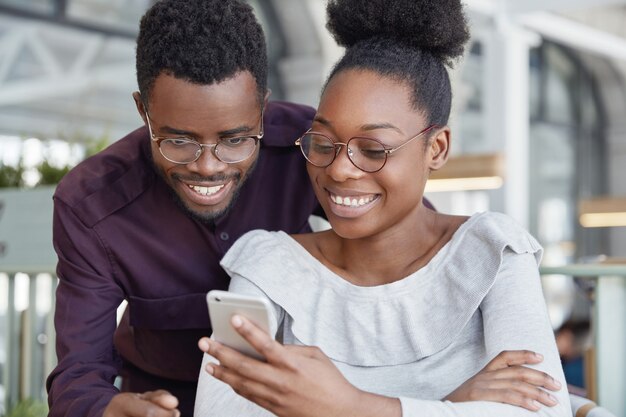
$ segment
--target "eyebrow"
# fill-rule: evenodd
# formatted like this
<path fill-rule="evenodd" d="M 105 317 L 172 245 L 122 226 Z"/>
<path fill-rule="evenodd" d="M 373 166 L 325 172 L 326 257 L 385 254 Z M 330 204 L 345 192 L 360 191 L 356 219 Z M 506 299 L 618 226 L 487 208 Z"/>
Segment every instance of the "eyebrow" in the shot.
<path fill-rule="evenodd" d="M 164 133 L 189 137 L 196 137 L 201 136 L 191 131 L 180 129 L 165 125 L 159 127 L 159 131 L 162 135 Z M 217 132 L 219 137 L 233 136 L 234 135 L 243 134 L 251 132 L 253 128 L 246 125 L 242 125 L 235 128 L 221 131 Z"/>
<path fill-rule="evenodd" d="M 361 125 L 360 130 L 365 131 L 369 131 L 381 129 L 390 129 L 395 131 L 401 134 L 403 134 L 402 130 L 390 123 L 372 123 Z M 332 123 L 328 120 L 321 116 L 316 115 L 313 121 L 321 124 L 327 127 L 332 127 Z"/>

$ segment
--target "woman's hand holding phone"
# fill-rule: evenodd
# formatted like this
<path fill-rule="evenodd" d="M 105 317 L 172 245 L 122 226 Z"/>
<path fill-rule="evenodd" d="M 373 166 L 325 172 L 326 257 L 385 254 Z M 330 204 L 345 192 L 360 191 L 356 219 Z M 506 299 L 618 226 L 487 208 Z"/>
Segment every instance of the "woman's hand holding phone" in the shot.
<path fill-rule="evenodd" d="M 323 415 L 360 416 L 386 416 L 401 417 L 401 407 L 398 399 L 381 396 L 361 391 L 348 382 L 332 362 L 319 348 L 291 345 L 285 346 L 272 339 L 269 335 L 244 317 L 236 315 L 230 321 L 237 331 L 267 362 L 262 362 L 241 353 L 209 338 L 202 338 L 199 342 L 200 349 L 217 359 L 220 365 L 212 363 L 207 365 L 206 370 L 211 375 L 232 387 L 236 393 L 279 416 L 302 417 L 311 417 Z"/>

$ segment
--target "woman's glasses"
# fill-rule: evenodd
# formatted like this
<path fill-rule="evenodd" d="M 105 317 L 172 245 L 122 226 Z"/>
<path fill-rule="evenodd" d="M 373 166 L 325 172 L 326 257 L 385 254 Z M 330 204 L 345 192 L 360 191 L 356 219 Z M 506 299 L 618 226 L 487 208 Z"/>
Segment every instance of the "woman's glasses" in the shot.
<path fill-rule="evenodd" d="M 322 168 L 331 165 L 341 150 L 342 145 L 347 148 L 347 154 L 349 159 L 353 165 L 365 172 L 372 173 L 379 171 L 383 168 L 389 155 L 438 126 L 436 125 L 431 125 L 395 148 L 389 148 L 378 140 L 373 138 L 357 137 L 350 138 L 346 143 L 339 142 L 335 142 L 329 137 L 320 133 L 308 131 L 294 143 L 299 147 L 307 161 L 313 165 Z"/>

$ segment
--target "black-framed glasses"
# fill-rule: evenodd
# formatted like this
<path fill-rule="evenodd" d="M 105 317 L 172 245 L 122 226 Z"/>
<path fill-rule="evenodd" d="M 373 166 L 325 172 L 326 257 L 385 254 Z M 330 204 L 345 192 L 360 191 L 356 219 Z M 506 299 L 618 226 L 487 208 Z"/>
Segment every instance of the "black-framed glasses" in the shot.
<path fill-rule="evenodd" d="M 195 140 L 188 137 L 172 137 L 158 136 L 153 133 L 150 117 L 146 111 L 146 117 L 151 139 L 156 142 L 160 152 L 164 158 L 171 162 L 179 164 L 188 164 L 194 162 L 200 158 L 204 148 L 211 149 L 214 156 L 221 161 L 229 164 L 241 162 L 249 158 L 255 151 L 258 143 L 263 137 L 264 133 L 263 122 L 263 112 L 261 112 L 260 123 L 260 133 L 257 135 L 248 135 L 229 138 L 220 138 L 216 143 L 208 144 L 202 144 Z"/>
<path fill-rule="evenodd" d="M 342 145 L 347 148 L 347 154 L 349 159 L 354 166 L 365 172 L 372 173 L 379 171 L 383 168 L 387 161 L 388 156 L 392 154 L 406 145 L 410 142 L 422 136 L 439 125 L 431 125 L 410 138 L 400 145 L 391 149 L 377 139 L 364 137 L 352 137 L 345 143 L 339 142 L 335 142 L 329 137 L 322 133 L 314 132 L 309 130 L 302 136 L 296 140 L 295 145 L 299 146 L 304 156 L 308 162 L 315 166 L 323 168 L 331 165 L 341 150 Z"/>

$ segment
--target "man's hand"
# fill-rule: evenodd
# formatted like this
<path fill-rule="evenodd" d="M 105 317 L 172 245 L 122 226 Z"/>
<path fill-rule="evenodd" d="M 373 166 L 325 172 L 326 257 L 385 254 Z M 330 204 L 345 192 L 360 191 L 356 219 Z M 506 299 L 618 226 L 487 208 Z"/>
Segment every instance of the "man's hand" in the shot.
<path fill-rule="evenodd" d="M 159 390 L 142 393 L 121 393 L 114 396 L 104 410 L 103 417 L 142 417 L 146 416 L 155 417 L 179 417 L 180 413 L 177 409 L 178 403 L 178 399 L 165 390 Z"/>
<path fill-rule="evenodd" d="M 479 372 L 443 399 L 454 402 L 473 401 L 481 400 L 505 403 L 522 407 L 532 411 L 538 411 L 542 405 L 549 406 L 554 406 L 558 403 L 555 397 L 549 394 L 546 390 L 557 391 L 561 388 L 561 384 L 546 373 L 526 367 L 521 365 L 538 363 L 543 360 L 542 356 L 530 351 L 523 350 L 519 351 L 503 351 L 492 360 Z"/>
<path fill-rule="evenodd" d="M 207 365 L 206 371 L 215 377 L 231 386 L 235 392 L 253 402 L 281 417 L 307 417 L 400 416 L 401 412 L 399 400 L 367 393 L 359 390 L 347 381 L 333 363 L 319 348 L 300 346 L 284 346 L 274 340 L 248 320 L 239 316 L 234 316 L 231 323 L 243 338 L 247 340 L 268 362 L 262 362 L 242 354 L 213 340 L 202 338 L 199 342 L 200 349 L 217 359 L 220 364 L 211 363 Z"/>

